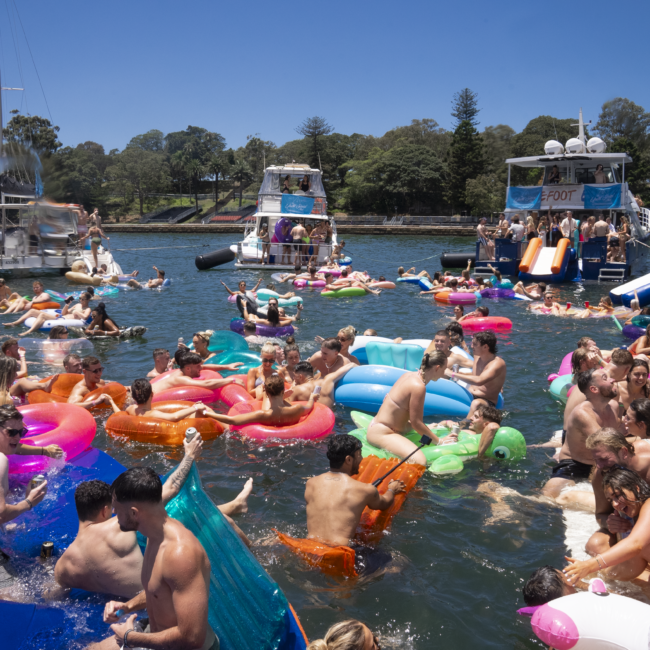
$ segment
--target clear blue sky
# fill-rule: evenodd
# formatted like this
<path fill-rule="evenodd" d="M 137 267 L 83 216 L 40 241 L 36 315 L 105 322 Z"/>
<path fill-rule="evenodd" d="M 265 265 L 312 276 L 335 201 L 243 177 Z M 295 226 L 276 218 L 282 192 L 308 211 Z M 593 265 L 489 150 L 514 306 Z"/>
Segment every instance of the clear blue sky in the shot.
<path fill-rule="evenodd" d="M 0 64 L 3 86 L 26 86 L 27 94 L 3 92 L 6 124 L 8 109 L 28 106 L 30 114 L 48 115 L 19 23 L 17 39 L 23 78 L 21 82 L 7 7 L 18 6 L 55 124 L 61 127 L 60 140 L 71 147 L 88 139 L 121 150 L 133 136 L 155 128 L 166 133 L 197 125 L 222 134 L 233 149 L 246 143 L 246 135 L 257 134 L 279 145 L 298 136 L 293 129 L 305 118 L 316 115 L 326 118 L 337 132 L 380 135 L 415 118 L 432 118 L 449 129 L 452 94 L 465 86 L 479 93 L 480 128 L 505 122 L 519 132 L 529 120 L 544 113 L 560 118 L 576 116 L 581 105 L 586 119 L 596 121 L 603 101 L 619 96 L 627 97 L 650 110 L 649 53 L 643 27 L 650 20 L 650 2 L 638 0 L 616 3 L 593 0 L 583 3 L 500 1 L 491 2 L 359 1 L 297 2 L 293 3 L 144 0 L 101 2 L 79 1 L 8 0 L 0 5 Z"/>

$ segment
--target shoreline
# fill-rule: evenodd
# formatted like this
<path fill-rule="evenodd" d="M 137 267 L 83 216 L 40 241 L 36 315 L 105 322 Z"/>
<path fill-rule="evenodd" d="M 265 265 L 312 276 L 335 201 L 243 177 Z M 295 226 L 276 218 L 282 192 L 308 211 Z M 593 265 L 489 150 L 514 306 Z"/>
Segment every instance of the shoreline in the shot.
<path fill-rule="evenodd" d="M 419 235 L 476 237 L 476 227 L 450 225 L 430 226 L 408 225 L 337 225 L 337 232 L 339 236 L 347 234 L 390 235 L 394 236 L 399 235 L 406 236 Z M 245 224 L 126 224 L 102 223 L 102 229 L 108 233 L 194 233 L 243 233 L 245 229 Z"/>

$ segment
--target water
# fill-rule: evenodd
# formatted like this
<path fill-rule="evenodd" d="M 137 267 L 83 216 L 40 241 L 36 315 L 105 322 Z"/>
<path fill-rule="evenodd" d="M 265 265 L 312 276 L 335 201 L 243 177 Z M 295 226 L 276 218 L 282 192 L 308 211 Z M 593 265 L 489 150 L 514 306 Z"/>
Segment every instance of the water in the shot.
<path fill-rule="evenodd" d="M 523 605 L 520 589 L 532 571 L 544 563 L 562 567 L 565 550 L 565 526 L 560 509 L 525 501 L 511 501 L 505 517 L 494 516 L 491 499 L 477 488 L 489 480 L 530 494 L 549 478 L 551 449 L 534 449 L 517 465 L 469 463 L 461 474 L 439 481 L 425 474 L 410 496 L 381 544 L 399 558 L 400 570 L 352 587 L 339 584 L 307 567 L 281 545 L 259 545 L 254 552 L 293 604 L 309 637 L 318 639 L 332 623 L 348 618 L 360 618 L 382 636 L 382 647 L 424 649 L 436 645 L 456 648 L 533 648 L 542 645 L 533 638 L 528 620 L 517 617 L 515 610 Z M 198 273 L 194 265 L 194 255 L 234 243 L 238 235 L 114 234 L 110 237 L 114 253 L 125 272 L 137 268 L 146 280 L 153 264 L 165 270 L 174 284 L 164 291 L 129 291 L 105 300 L 108 312 L 120 326 L 144 325 L 149 329 L 142 339 L 94 342 L 96 353 L 106 368 L 105 377 L 127 385 L 153 368 L 152 349 L 166 346 L 173 354 L 179 335 L 188 341 L 196 330 L 227 329 L 231 318 L 239 315 L 219 281 L 234 289 L 241 278 L 254 285 L 260 273 L 228 266 Z M 304 479 L 328 469 L 323 442 L 263 446 L 224 436 L 206 443 L 199 467 L 205 488 L 218 504 L 234 498 L 250 475 L 256 482 L 248 514 L 238 517 L 238 524 L 254 541 L 269 539 L 272 527 L 300 537 L 305 535 Z M 603 350 L 626 343 L 611 320 L 569 320 L 527 313 L 525 301 L 484 301 L 491 314 L 509 317 L 515 325 L 510 335 L 499 335 L 499 354 L 507 361 L 508 375 L 505 388 L 506 424 L 521 430 L 529 444 L 545 442 L 561 425 L 561 410 L 548 394 L 547 375 L 558 370 L 560 361 L 582 335 L 592 335 Z M 430 338 L 450 320 L 452 307 L 437 305 L 431 296 L 420 296 L 417 285 L 401 284 L 377 297 L 324 299 L 314 289 L 301 290 L 305 306 L 297 337 L 304 359 L 317 349 L 313 336 L 335 336 L 339 328 L 351 324 L 361 333 L 369 326 L 385 337 Z M 394 279 L 399 265 L 438 270 L 440 253 L 471 250 L 474 242 L 466 238 L 384 237 L 347 236 L 345 240 L 356 269 Z M 145 462 L 163 473 L 180 460 L 178 449 L 112 440 L 100 425 L 95 444 L 125 465 Z M 552 288 L 559 300 L 581 305 L 585 299 L 595 304 L 611 285 L 573 283 Z M 336 433 L 355 428 L 346 409 L 337 406 Z M 45 285 L 60 292 L 74 289 L 64 279 L 54 275 Z M 52 370 L 30 354 L 30 371 L 45 375 Z M 9 280 L 10 287 L 24 295 L 30 290 L 31 280 Z M 197 245 L 196 249 L 165 248 L 176 245 Z M 270 281 L 270 271 L 264 271 L 264 285 Z"/>

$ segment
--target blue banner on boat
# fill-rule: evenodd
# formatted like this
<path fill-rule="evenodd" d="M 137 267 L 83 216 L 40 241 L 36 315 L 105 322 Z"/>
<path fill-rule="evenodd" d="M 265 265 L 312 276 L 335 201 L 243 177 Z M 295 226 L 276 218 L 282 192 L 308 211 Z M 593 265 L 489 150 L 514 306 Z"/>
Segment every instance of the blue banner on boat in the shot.
<path fill-rule="evenodd" d="M 509 187 L 507 197 L 506 208 L 518 210 L 539 210 L 541 207 L 541 202 L 543 186 L 537 187 Z"/>
<path fill-rule="evenodd" d="M 621 184 L 614 184 L 603 187 L 588 185 L 584 185 L 584 209 L 598 209 L 598 210 L 621 208 Z"/>
<path fill-rule="evenodd" d="M 291 214 L 308 215 L 312 212 L 315 199 L 307 197 L 288 194 L 283 194 L 281 202 L 281 212 Z"/>

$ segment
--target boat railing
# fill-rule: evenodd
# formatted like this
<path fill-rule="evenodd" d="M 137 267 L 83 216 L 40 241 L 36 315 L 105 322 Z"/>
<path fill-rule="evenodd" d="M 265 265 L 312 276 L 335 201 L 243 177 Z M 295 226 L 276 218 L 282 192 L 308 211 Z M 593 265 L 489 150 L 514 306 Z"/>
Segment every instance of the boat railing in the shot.
<path fill-rule="evenodd" d="M 640 224 L 647 234 L 650 232 L 650 211 L 648 208 L 642 207 L 638 216 Z"/>
<path fill-rule="evenodd" d="M 269 254 L 274 256 L 274 263 L 266 263 L 270 266 L 286 266 L 288 262 L 283 262 L 280 260 L 289 258 L 288 264 L 293 265 L 300 248 L 301 262 L 302 266 L 305 267 L 309 259 L 318 251 L 318 260 L 324 260 L 325 257 L 330 257 L 332 253 L 333 244 L 327 244 L 323 243 L 319 244 L 317 249 L 315 243 L 272 242 L 270 245 Z M 243 249 L 245 245 L 246 249 L 256 248 L 256 259 L 261 261 L 262 255 L 262 248 L 263 242 L 259 239 L 255 242 L 248 242 L 245 244 L 241 241 L 236 242 L 237 250 L 237 258 L 238 262 L 250 261 L 250 255 L 244 256 Z M 312 250 L 311 254 L 309 251 L 310 247 Z"/>

